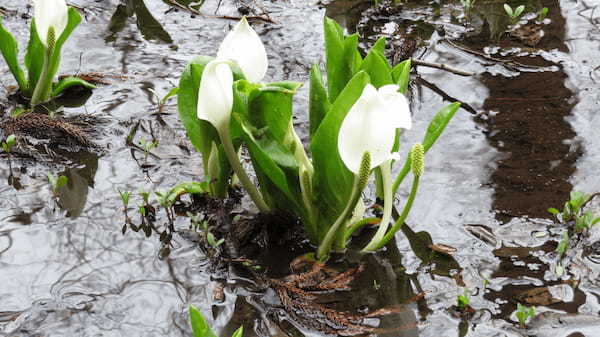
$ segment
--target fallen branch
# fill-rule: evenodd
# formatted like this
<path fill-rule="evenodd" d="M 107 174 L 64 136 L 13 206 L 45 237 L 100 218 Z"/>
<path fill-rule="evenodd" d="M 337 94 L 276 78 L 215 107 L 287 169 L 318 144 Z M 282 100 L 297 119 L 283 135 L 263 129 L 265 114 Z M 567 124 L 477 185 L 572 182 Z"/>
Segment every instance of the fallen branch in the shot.
<path fill-rule="evenodd" d="M 425 80 L 420 76 L 416 78 L 416 83 L 417 83 L 426 87 L 433 91 L 435 93 L 441 96 L 445 101 L 452 102 L 458 102 L 461 104 L 461 108 L 465 109 L 465 110 L 474 115 L 478 114 L 477 110 L 476 110 L 467 103 L 464 102 L 449 95 L 444 91 L 434 84 Z"/>
<path fill-rule="evenodd" d="M 474 55 L 478 56 L 487 60 L 492 61 L 496 63 L 501 63 L 508 67 L 512 68 L 513 70 L 520 71 L 520 68 L 538 69 L 545 68 L 543 67 L 537 66 L 524 64 L 513 60 L 507 60 L 493 57 L 481 52 L 460 45 L 450 40 L 443 40 L 451 46 L 455 48 Z"/>
<path fill-rule="evenodd" d="M 167 2 L 173 6 L 181 9 L 187 11 L 192 14 L 197 15 L 208 18 L 222 19 L 238 21 L 243 17 L 236 16 L 222 15 L 208 15 L 188 6 L 183 5 L 174 0 L 167 0 Z M 275 24 L 277 23 L 267 15 L 262 15 L 256 16 L 246 16 L 246 19 L 251 20 L 258 20 Z"/>
<path fill-rule="evenodd" d="M 476 74 L 474 73 L 463 70 L 444 64 L 429 62 L 412 58 L 411 59 L 411 64 L 415 65 L 416 66 L 422 66 L 427 67 L 434 68 L 446 71 L 462 76 L 473 76 Z"/>

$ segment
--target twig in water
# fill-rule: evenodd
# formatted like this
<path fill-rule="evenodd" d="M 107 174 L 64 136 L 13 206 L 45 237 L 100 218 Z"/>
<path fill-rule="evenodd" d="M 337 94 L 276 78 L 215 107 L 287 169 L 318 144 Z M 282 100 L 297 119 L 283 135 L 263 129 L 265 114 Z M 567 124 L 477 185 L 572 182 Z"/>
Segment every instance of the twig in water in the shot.
<path fill-rule="evenodd" d="M 476 74 L 474 73 L 463 70 L 444 64 L 429 62 L 412 58 L 411 59 L 411 64 L 415 65 L 416 66 L 422 66 L 427 67 L 434 68 L 446 71 L 462 76 L 473 76 Z"/>
<path fill-rule="evenodd" d="M 416 82 L 428 88 L 442 97 L 445 101 L 452 102 L 460 102 L 462 108 L 474 115 L 476 115 L 479 113 L 475 109 L 468 104 L 447 94 L 447 93 L 434 84 L 426 80 L 419 76 L 416 78 Z"/>
<path fill-rule="evenodd" d="M 242 18 L 238 16 L 220 15 L 208 15 L 188 6 L 183 5 L 174 0 L 167 0 L 168 3 L 176 7 L 184 10 L 196 15 L 202 16 L 208 18 L 224 19 L 229 20 L 233 20 L 237 21 Z M 275 24 L 276 22 L 267 15 L 261 15 L 259 16 L 245 16 L 249 20 L 258 20 Z"/>
<path fill-rule="evenodd" d="M 460 45 L 450 40 L 443 40 L 451 46 L 457 49 L 461 50 L 470 54 L 476 55 L 487 60 L 492 61 L 496 63 L 501 63 L 510 68 L 516 71 L 520 71 L 519 67 L 520 68 L 536 69 L 545 68 L 543 67 L 537 66 L 524 64 L 513 60 L 507 60 L 493 57 L 481 52 Z"/>

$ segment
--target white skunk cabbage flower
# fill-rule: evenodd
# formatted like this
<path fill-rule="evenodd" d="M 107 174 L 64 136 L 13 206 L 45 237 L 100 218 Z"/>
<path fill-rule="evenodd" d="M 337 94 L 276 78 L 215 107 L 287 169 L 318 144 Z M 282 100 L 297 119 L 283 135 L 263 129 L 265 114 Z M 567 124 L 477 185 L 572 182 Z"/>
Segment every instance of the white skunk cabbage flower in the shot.
<path fill-rule="evenodd" d="M 65 29 L 68 22 L 68 8 L 66 2 L 63 0 L 33 0 L 34 4 L 34 15 L 37 33 L 44 46 L 48 47 L 48 33 L 51 26 L 54 30 L 55 41 L 57 40 Z"/>
<path fill-rule="evenodd" d="M 342 123 L 338 136 L 338 150 L 342 160 L 348 169 L 355 174 L 359 173 L 362 157 L 365 152 L 369 152 L 371 156 L 371 168 L 377 167 L 387 160 L 391 158 L 397 128 L 410 129 L 412 125 L 409 107 L 408 103 L 404 95 L 398 92 L 399 87 L 395 85 L 386 85 L 377 90 L 373 85 L 367 84 L 361 95 L 351 108 Z"/>
<path fill-rule="evenodd" d="M 244 16 L 227 35 L 220 45 L 217 55 L 217 59 L 228 60 L 233 60 L 238 64 L 247 80 L 251 82 L 261 82 L 265 75 L 268 67 L 267 53 L 264 46 L 259 36 L 252 28 Z"/>
<path fill-rule="evenodd" d="M 233 75 L 228 61 L 216 60 L 210 62 L 206 65 L 203 71 L 198 93 L 197 118 L 210 122 L 220 133 L 228 130 L 233 104 Z"/>

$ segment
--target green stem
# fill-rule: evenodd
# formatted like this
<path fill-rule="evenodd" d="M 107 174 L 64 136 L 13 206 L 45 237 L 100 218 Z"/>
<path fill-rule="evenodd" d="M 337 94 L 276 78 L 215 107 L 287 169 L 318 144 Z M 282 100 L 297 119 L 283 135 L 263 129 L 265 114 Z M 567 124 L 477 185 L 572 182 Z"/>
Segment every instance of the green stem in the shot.
<path fill-rule="evenodd" d="M 386 245 L 389 241 L 393 239 L 396 233 L 404 223 L 411 209 L 417 193 L 418 189 L 419 181 L 419 177 L 415 176 L 413 180 L 411 191 L 407 201 L 403 210 L 401 214 L 397 220 L 394 225 L 379 242 L 375 247 L 374 245 L 374 250 L 379 249 Z"/>
<path fill-rule="evenodd" d="M 395 196 L 400 185 L 409 172 L 411 168 L 411 163 L 410 156 L 408 156 L 400 172 L 396 178 L 393 184 L 392 189 L 392 194 Z"/>
<path fill-rule="evenodd" d="M 339 228 L 346 220 L 350 215 L 362 191 L 359 191 L 359 182 L 360 178 L 357 174 L 354 179 L 351 195 L 349 200 L 344 209 L 333 225 L 329 229 L 325 237 L 318 248 L 317 257 L 320 260 L 324 260 L 327 258 L 335 237 Z"/>
<path fill-rule="evenodd" d="M 344 224 L 355 208 L 363 190 L 367 184 L 369 176 L 371 171 L 370 166 L 370 153 L 365 152 L 362 159 L 359 171 L 354 177 L 353 185 L 351 193 L 347 203 L 344 209 L 334 223 L 329 229 L 325 237 L 318 248 L 317 254 L 317 258 L 322 261 L 327 258 L 334 240 L 338 233 L 340 226 Z"/>
<path fill-rule="evenodd" d="M 229 136 L 230 134 L 228 125 L 222 132 L 218 132 L 224 147 L 224 151 L 231 166 L 235 174 L 236 174 L 242 185 L 246 190 L 255 204 L 262 213 L 270 213 L 271 210 L 262 197 L 260 193 L 250 179 L 242 166 Z"/>
<path fill-rule="evenodd" d="M 40 103 L 44 102 L 50 98 L 50 94 L 52 89 L 52 84 L 56 70 L 53 69 L 52 62 L 52 56 L 55 46 L 55 42 L 54 29 L 51 27 L 49 28 L 47 41 L 48 45 L 45 49 L 44 61 L 42 71 L 39 78 L 33 93 L 31 101 L 31 105 L 34 106 Z"/>
<path fill-rule="evenodd" d="M 379 242 L 382 240 L 387 231 L 392 215 L 393 202 L 394 200 L 392 192 L 391 164 L 391 160 L 388 160 L 380 165 L 381 178 L 384 196 L 384 208 L 382 220 L 379 225 L 379 227 L 375 235 L 367 245 L 363 248 L 362 252 L 364 253 L 378 249 Z"/>
<path fill-rule="evenodd" d="M 348 228 L 344 233 L 343 239 L 345 243 L 346 242 L 347 242 L 354 232 L 364 226 L 368 225 L 372 225 L 380 223 L 381 219 L 379 218 L 371 217 L 369 218 L 365 218 L 358 221 L 352 224 Z"/>

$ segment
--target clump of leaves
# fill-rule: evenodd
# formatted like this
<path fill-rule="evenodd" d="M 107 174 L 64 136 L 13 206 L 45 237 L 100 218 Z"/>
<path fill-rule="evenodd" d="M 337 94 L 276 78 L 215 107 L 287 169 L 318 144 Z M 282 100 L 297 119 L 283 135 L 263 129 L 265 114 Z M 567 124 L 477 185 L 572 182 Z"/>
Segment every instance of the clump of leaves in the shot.
<path fill-rule="evenodd" d="M 516 314 L 517 320 L 518 320 L 521 327 L 524 328 L 526 323 L 528 319 L 535 317 L 536 314 L 535 307 L 528 307 L 518 303 L 517 306 L 517 310 Z"/>
<path fill-rule="evenodd" d="M 51 189 L 54 195 L 57 196 L 60 189 L 65 186 L 68 182 L 68 178 L 65 176 L 61 175 L 57 176 L 50 172 L 47 174 Z"/>
<path fill-rule="evenodd" d="M 513 9 L 510 5 L 506 4 L 504 4 L 504 9 L 509 18 L 513 23 L 516 22 L 523 12 L 525 8 L 525 5 L 521 5 L 517 7 L 513 10 Z"/>
<path fill-rule="evenodd" d="M 460 311 L 465 309 L 469 306 L 470 302 L 469 290 L 465 289 L 463 294 L 457 296 L 457 305 Z"/>
<path fill-rule="evenodd" d="M 557 220 L 564 223 L 573 222 L 574 224 L 574 230 L 576 233 L 580 233 L 590 228 L 600 222 L 600 217 L 595 217 L 593 213 L 589 211 L 584 212 L 583 209 L 584 205 L 595 195 L 590 195 L 577 191 L 570 192 L 570 199 L 564 204 L 562 212 L 555 208 L 549 208 L 548 211 L 555 216 Z"/>
<path fill-rule="evenodd" d="M 544 7 L 539 11 L 537 20 L 540 22 L 544 21 L 545 17 L 546 18 L 549 11 L 550 10 L 546 7 Z"/>
<path fill-rule="evenodd" d="M 190 304 L 189 311 L 190 321 L 194 337 L 218 337 L 209 326 L 205 319 L 198 309 L 194 306 Z M 232 337 L 243 337 L 243 326 L 241 326 L 233 333 Z"/>

